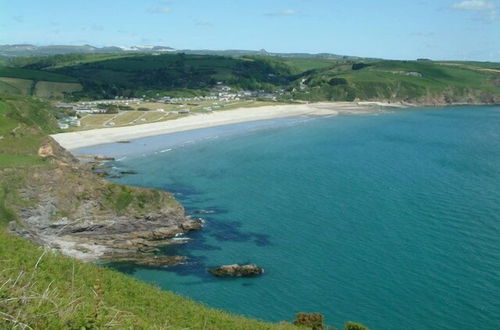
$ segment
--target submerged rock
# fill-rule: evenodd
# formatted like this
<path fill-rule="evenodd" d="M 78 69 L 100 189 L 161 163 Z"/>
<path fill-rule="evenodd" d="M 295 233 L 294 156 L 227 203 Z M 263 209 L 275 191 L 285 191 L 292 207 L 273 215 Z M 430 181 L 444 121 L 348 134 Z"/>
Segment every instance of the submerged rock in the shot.
<path fill-rule="evenodd" d="M 212 274 L 219 277 L 251 277 L 260 275 L 264 273 L 264 269 L 254 264 L 241 265 L 237 264 L 231 265 L 225 265 L 217 267 L 212 268 L 208 271 Z"/>
<path fill-rule="evenodd" d="M 122 175 L 131 175 L 129 174 L 133 175 L 138 174 L 138 172 L 133 170 L 123 170 L 118 172 Z"/>
<path fill-rule="evenodd" d="M 95 155 L 94 158 L 94 160 L 99 161 L 114 161 L 115 159 L 114 157 L 110 157 L 101 155 Z"/>
<path fill-rule="evenodd" d="M 117 254 L 109 255 L 101 259 L 101 261 L 110 261 L 114 263 L 125 263 L 137 265 L 145 267 L 158 268 L 167 268 L 165 267 L 173 266 L 186 261 L 186 257 L 182 256 L 169 256 L 149 255 L 143 254 L 132 253 L 128 254 Z"/>
<path fill-rule="evenodd" d="M 190 219 L 181 224 L 181 228 L 186 232 L 198 230 L 202 228 L 203 224 L 203 220 L 201 219 Z"/>

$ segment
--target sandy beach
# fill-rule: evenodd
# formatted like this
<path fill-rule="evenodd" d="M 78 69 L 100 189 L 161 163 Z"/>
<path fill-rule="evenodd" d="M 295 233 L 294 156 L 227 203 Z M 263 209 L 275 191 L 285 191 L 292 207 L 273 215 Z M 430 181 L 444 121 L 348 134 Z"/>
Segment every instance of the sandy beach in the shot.
<path fill-rule="evenodd" d="M 53 135 L 52 136 L 61 146 L 68 150 L 72 150 L 96 145 L 137 139 L 145 137 L 160 135 L 217 126 L 247 122 L 297 116 L 309 115 L 328 116 L 342 114 L 368 113 L 374 111 L 373 105 L 353 103 L 349 102 L 331 102 L 327 103 L 297 104 L 286 105 L 255 107 L 257 108 L 241 108 L 233 110 L 219 111 L 203 114 L 194 114 L 181 118 L 167 121 L 130 126 L 97 129 L 75 132 L 62 133 Z"/>

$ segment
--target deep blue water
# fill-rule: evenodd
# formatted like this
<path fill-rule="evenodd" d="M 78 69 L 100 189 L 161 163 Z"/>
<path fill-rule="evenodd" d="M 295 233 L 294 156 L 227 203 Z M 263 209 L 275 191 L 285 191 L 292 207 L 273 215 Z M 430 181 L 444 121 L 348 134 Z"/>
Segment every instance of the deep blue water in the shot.
<path fill-rule="evenodd" d="M 453 108 L 401 110 L 373 115 L 344 116 L 306 120 L 302 118 L 246 124 L 139 140 L 129 144 L 102 146 L 81 150 L 128 156 L 115 164 L 140 172 L 118 180 L 123 183 L 163 189 L 174 192 L 190 213 L 207 219 L 205 229 L 190 236 L 190 242 L 169 247 L 166 252 L 190 256 L 190 262 L 167 271 L 127 267 L 121 268 L 133 276 L 218 308 L 270 321 L 289 320 L 299 311 L 323 312 L 329 324 L 339 326 L 346 320 L 359 321 L 373 329 L 500 329 L 500 107 L 457 107 Z M 205 268 L 215 265 L 246 262 L 257 263 L 266 269 L 264 276 L 250 279 L 222 280 L 208 275 Z"/>

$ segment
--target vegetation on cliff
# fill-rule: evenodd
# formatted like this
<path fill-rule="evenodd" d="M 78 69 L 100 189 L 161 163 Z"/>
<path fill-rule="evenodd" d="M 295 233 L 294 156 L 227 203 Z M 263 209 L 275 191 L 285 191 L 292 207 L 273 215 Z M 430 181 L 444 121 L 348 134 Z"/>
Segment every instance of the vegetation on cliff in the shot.
<path fill-rule="evenodd" d="M 283 329 L 294 328 L 290 325 L 274 325 L 231 315 L 223 311 L 212 309 L 109 269 L 62 256 L 9 234 L 2 229 L 0 233 L 0 310 L 0 328 L 67 329 L 129 328 L 138 329 L 177 329 L 181 328 L 202 329 Z"/>
<path fill-rule="evenodd" d="M 294 97 L 298 99 L 307 99 L 312 101 L 331 100 L 343 100 L 347 101 L 362 100 L 388 100 L 427 104 L 474 103 L 488 104 L 500 103 L 500 69 L 487 63 L 464 63 L 452 62 L 372 60 L 367 62 L 338 61 L 335 65 L 325 69 L 315 70 L 305 73 L 301 81 L 295 83 Z"/>

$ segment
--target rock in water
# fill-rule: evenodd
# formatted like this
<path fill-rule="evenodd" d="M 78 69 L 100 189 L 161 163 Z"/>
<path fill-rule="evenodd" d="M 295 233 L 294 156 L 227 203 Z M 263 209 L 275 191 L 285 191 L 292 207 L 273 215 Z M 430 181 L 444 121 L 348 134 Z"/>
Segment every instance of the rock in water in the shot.
<path fill-rule="evenodd" d="M 264 269 L 254 264 L 241 265 L 237 264 L 231 265 L 225 265 L 217 267 L 212 268 L 208 271 L 212 274 L 219 277 L 251 277 L 260 275 L 264 273 Z"/>

